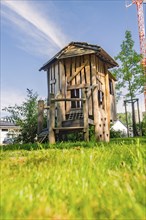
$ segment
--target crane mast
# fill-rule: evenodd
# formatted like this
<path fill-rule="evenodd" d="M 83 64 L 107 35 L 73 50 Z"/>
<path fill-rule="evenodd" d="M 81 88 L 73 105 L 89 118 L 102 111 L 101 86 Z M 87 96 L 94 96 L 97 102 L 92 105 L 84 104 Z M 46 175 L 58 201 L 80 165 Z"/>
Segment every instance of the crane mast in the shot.
<path fill-rule="evenodd" d="M 133 0 L 132 3 L 135 4 L 136 4 L 137 9 L 138 25 L 139 35 L 140 45 L 140 49 L 141 53 L 143 56 L 142 64 L 143 64 L 145 68 L 146 66 L 146 52 L 145 37 L 145 32 L 144 17 L 143 4 L 143 0 Z"/>
<path fill-rule="evenodd" d="M 140 45 L 140 51 L 143 57 L 142 56 L 142 60 L 141 62 L 143 66 L 144 70 L 144 74 L 146 78 L 146 43 L 145 32 L 144 17 L 143 4 L 143 0 L 132 0 L 132 3 L 126 7 L 132 6 L 130 5 L 135 4 L 137 9 L 138 26 L 139 35 Z M 145 82 L 144 89 L 144 97 L 145 111 L 146 113 L 146 84 Z"/>

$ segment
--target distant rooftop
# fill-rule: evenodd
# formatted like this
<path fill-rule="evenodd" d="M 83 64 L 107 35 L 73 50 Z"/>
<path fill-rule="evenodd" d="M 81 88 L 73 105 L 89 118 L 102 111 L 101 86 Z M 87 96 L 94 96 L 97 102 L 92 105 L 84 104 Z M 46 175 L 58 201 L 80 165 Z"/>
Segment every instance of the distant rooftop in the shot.
<path fill-rule="evenodd" d="M 1 118 L 0 121 L 0 128 L 2 128 L 6 127 L 4 128 L 9 127 L 9 128 L 12 127 L 20 127 L 18 126 L 14 123 L 8 120 L 8 118 Z"/>

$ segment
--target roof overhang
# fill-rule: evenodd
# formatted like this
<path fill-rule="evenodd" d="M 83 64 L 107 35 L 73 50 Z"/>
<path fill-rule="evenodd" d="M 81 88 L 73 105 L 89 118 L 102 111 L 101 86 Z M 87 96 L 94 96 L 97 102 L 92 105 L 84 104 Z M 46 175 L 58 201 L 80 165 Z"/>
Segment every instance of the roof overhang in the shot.
<path fill-rule="evenodd" d="M 103 49 L 99 46 L 98 45 L 94 45 L 83 42 L 71 42 L 70 44 L 65 47 L 60 51 L 53 57 L 40 68 L 39 71 L 43 70 L 46 71 L 51 64 L 58 60 L 59 60 L 71 57 L 80 56 L 87 54 L 95 54 L 102 60 L 107 64 L 107 68 L 112 68 L 118 66 L 118 63 Z"/>

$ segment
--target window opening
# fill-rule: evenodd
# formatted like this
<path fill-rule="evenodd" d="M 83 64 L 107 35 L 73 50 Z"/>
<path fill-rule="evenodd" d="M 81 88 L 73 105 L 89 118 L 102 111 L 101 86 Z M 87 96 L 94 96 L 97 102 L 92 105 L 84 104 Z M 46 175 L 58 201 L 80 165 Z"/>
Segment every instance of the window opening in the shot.
<path fill-rule="evenodd" d="M 71 90 L 71 98 L 81 98 L 81 89 L 73 89 L 75 90 Z M 71 108 L 81 108 L 82 106 L 81 101 L 72 101 L 71 104 Z"/>
<path fill-rule="evenodd" d="M 9 130 L 7 129 L 2 129 L 2 131 L 6 131 L 5 132 Z"/>
<path fill-rule="evenodd" d="M 104 110 L 104 93 L 100 90 L 98 90 L 98 105 L 102 107 Z"/>
<path fill-rule="evenodd" d="M 109 79 L 109 90 L 111 95 L 114 95 L 113 84 L 111 79 Z"/>

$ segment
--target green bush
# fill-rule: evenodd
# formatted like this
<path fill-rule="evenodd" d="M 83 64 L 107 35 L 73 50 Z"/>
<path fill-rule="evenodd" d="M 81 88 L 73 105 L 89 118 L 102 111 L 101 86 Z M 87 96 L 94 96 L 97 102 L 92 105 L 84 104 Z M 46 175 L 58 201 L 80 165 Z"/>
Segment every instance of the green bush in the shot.
<path fill-rule="evenodd" d="M 112 127 L 110 130 L 110 138 L 118 138 L 126 136 L 119 130 L 120 131 L 115 131 Z"/>

